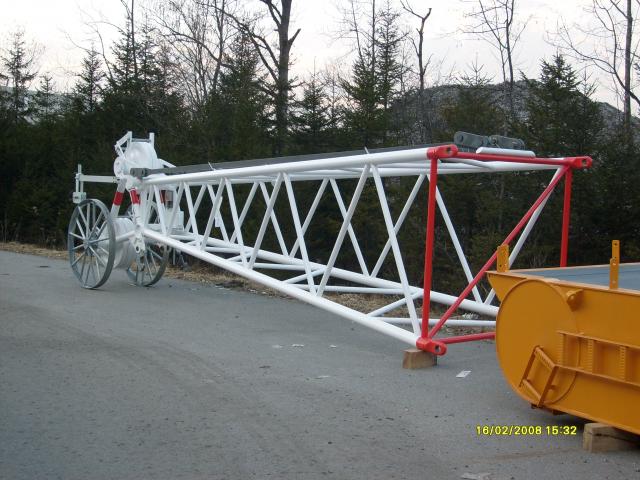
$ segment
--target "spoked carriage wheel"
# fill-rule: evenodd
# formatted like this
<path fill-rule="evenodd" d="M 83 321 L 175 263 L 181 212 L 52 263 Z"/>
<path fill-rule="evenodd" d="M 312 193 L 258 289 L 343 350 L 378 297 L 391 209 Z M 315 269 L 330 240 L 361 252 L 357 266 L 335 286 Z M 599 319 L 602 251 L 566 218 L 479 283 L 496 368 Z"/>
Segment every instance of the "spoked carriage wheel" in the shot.
<path fill-rule="evenodd" d="M 84 288 L 93 289 L 97 288 L 104 284 L 109 277 L 114 263 L 116 245 L 114 226 L 108 209 L 101 201 L 94 199 L 88 199 L 79 203 L 74 210 L 68 228 L 68 249 L 70 265 L 74 273 Z"/>
<path fill-rule="evenodd" d="M 167 265 L 169 258 L 169 248 L 165 245 L 158 243 L 154 243 L 148 239 L 145 239 L 145 252 L 136 258 L 126 271 L 129 278 L 135 285 L 148 287 L 158 282 L 162 277 Z M 160 225 L 157 208 L 153 202 L 149 209 L 149 218 L 146 225 Z M 130 206 L 125 215 L 131 218 L 132 216 L 131 208 Z"/>
<path fill-rule="evenodd" d="M 147 238 L 146 243 L 145 252 L 135 260 L 127 270 L 127 274 L 129 278 L 135 285 L 148 287 L 159 281 L 165 270 L 168 262 L 169 254 L 169 250 L 166 245 L 150 243 Z"/>

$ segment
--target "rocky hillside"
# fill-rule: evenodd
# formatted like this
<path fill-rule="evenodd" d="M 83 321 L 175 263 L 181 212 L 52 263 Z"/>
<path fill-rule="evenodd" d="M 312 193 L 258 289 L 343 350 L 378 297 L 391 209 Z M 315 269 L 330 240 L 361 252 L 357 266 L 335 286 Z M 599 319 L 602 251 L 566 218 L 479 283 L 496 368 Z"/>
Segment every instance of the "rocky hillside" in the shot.
<path fill-rule="evenodd" d="M 442 114 L 443 109 L 455 103 L 459 93 L 465 89 L 474 88 L 463 85 L 455 84 L 445 84 L 426 89 L 425 96 L 428 112 L 428 121 L 427 136 L 430 132 L 437 138 L 427 138 L 427 141 L 438 141 L 437 132 L 446 131 L 447 127 Z M 396 117 L 403 117 L 408 125 L 406 133 L 419 144 L 419 127 L 406 119 L 416 118 L 417 96 L 413 94 L 399 101 L 395 113 Z M 622 119 L 622 112 L 607 102 L 597 102 L 604 125 L 603 132 L 613 134 L 620 126 Z M 514 103 L 516 115 L 520 121 L 527 121 L 526 101 L 529 95 L 529 88 L 525 81 L 518 81 L 515 85 Z M 504 98 L 504 91 L 501 84 L 491 84 L 484 86 L 485 93 L 499 109 L 506 104 Z M 633 117 L 636 134 L 640 140 L 640 119 Z M 472 132 L 487 135 L 501 132 Z M 400 124 L 403 118 L 398 118 Z"/>

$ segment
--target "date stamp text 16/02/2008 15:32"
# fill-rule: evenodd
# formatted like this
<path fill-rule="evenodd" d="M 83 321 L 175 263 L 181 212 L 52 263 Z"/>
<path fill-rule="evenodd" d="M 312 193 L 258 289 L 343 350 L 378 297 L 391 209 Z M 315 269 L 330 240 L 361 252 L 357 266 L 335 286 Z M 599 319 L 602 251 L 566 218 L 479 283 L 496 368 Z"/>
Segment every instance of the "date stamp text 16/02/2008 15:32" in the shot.
<path fill-rule="evenodd" d="M 550 436 L 577 435 L 577 425 L 548 425 L 544 426 L 538 425 L 476 425 L 476 434 L 479 436 L 524 436 L 541 435 Z"/>

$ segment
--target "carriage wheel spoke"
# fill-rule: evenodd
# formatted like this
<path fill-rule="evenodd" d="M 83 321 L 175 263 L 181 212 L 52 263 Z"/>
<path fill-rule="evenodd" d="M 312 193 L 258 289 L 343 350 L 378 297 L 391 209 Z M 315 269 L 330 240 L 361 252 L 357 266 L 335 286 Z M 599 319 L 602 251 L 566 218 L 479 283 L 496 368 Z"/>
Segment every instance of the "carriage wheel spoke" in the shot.
<path fill-rule="evenodd" d="M 104 219 L 104 214 L 101 212 L 100 214 L 93 225 L 92 229 L 90 233 L 91 234 L 93 234 L 101 219 Z M 102 225 L 97 233 L 96 231 L 96 236 L 99 237 L 103 230 L 106 225 L 106 219 L 105 219 L 102 224 Z"/>
<path fill-rule="evenodd" d="M 84 283 L 83 279 L 83 275 L 86 263 L 86 250 L 81 257 L 83 259 L 82 261 L 82 265 L 80 273 L 80 280 Z"/>
<path fill-rule="evenodd" d="M 145 272 L 148 277 L 149 275 L 150 281 L 153 277 L 152 278 L 151 273 L 147 257 L 146 253 L 143 258 L 146 270 Z"/>
<path fill-rule="evenodd" d="M 88 221 L 82 209 L 78 210 L 80 218 L 84 221 L 84 226 L 83 228 L 79 222 L 79 219 L 77 219 L 78 223 L 78 227 L 80 228 L 82 235 L 86 237 L 88 232 Z"/>
<path fill-rule="evenodd" d="M 73 261 L 71 265 L 72 267 L 74 266 L 85 256 L 86 252 L 83 251 L 80 255 L 76 257 L 74 261 Z"/>
<path fill-rule="evenodd" d="M 79 238 L 83 240 L 87 238 L 87 236 L 85 233 L 83 228 L 80 224 L 79 220 L 77 218 L 76 220 L 76 224 L 82 236 L 79 236 L 75 235 Z"/>
<path fill-rule="evenodd" d="M 83 285 L 88 285 L 89 277 L 89 275 L 92 270 L 92 264 L 90 259 L 89 257 L 89 261 L 87 263 L 86 277 L 83 283 L 85 284 Z"/>
<path fill-rule="evenodd" d="M 93 267 L 93 263 L 91 263 L 91 270 L 92 276 L 94 280 L 94 282 L 91 286 L 93 287 L 94 286 L 98 283 L 98 278 L 96 274 L 96 270 Z"/>
<path fill-rule="evenodd" d="M 149 258 L 153 264 L 155 270 L 157 271 L 157 265 L 154 258 L 154 253 L 153 249 L 149 249 L 149 254 L 147 257 L 147 262 Z"/>
<path fill-rule="evenodd" d="M 90 245 L 89 248 L 92 252 L 96 259 L 100 261 L 103 265 L 104 266 L 106 266 L 107 263 Z"/>

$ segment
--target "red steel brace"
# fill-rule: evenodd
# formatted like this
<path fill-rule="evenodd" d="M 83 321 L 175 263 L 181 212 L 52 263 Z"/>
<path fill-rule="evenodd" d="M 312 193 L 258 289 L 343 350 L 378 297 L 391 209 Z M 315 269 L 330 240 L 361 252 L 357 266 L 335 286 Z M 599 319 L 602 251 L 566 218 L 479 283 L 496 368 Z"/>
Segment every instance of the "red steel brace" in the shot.
<path fill-rule="evenodd" d="M 572 182 L 573 170 L 571 169 L 566 172 L 565 177 L 562 224 L 561 243 L 560 267 L 566 267 L 567 263 L 570 217 L 571 196 L 572 188 Z"/>
<path fill-rule="evenodd" d="M 422 316 L 423 320 L 421 337 L 416 341 L 417 348 L 439 355 L 446 354 L 448 344 L 495 338 L 495 332 L 490 332 L 442 338 L 437 341 L 433 338 L 482 278 L 496 260 L 497 252 L 493 254 L 433 328 L 429 330 L 428 322 L 430 311 L 430 297 L 432 285 L 433 259 L 433 249 L 435 233 L 435 215 L 438 160 L 449 158 L 459 158 L 483 161 L 495 161 L 562 166 L 561 174 L 554 178 L 502 243 L 509 244 L 524 227 L 536 210 L 552 192 L 561 179 L 565 177 L 565 184 L 561 249 L 561 265 L 566 266 L 572 178 L 572 170 L 576 168 L 589 168 L 592 164 L 592 158 L 584 156 L 579 157 L 551 158 L 523 157 L 459 152 L 455 145 L 444 145 L 427 149 L 427 156 L 430 161 L 429 190 L 427 209 L 427 216 Z"/>

